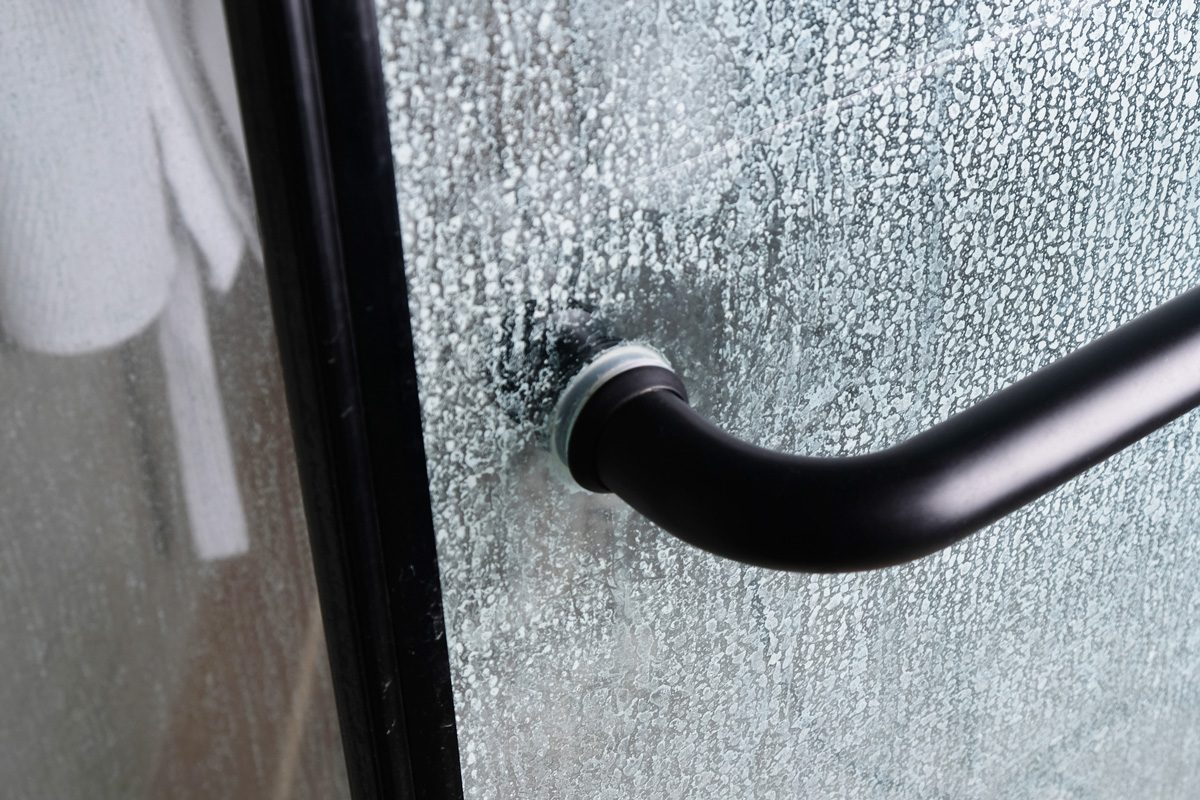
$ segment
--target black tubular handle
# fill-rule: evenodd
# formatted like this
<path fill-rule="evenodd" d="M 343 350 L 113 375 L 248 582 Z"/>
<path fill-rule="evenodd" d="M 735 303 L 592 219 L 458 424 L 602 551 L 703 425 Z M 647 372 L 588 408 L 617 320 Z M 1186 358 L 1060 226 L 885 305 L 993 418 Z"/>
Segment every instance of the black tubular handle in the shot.
<path fill-rule="evenodd" d="M 753 564 L 789 570 L 832 572 L 877 568 L 909 561 L 947 546 L 1037 498 L 1200 403 L 1200 289 L 1194 289 L 895 447 L 862 456 L 819 458 L 781 454 L 740 441 L 717 428 L 690 408 L 681 382 L 666 365 L 646 358 L 610 358 L 606 371 L 592 369 L 605 355 L 585 366 L 565 391 L 556 411 L 555 434 L 573 478 L 587 489 L 613 492 L 667 531 L 713 553 Z"/>

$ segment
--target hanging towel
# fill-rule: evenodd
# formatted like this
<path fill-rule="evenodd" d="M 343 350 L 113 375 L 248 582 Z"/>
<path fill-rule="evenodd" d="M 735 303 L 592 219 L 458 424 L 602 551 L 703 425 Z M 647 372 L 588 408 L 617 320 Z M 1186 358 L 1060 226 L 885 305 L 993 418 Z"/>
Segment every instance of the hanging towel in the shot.
<path fill-rule="evenodd" d="M 232 82 L 219 0 L 199 0 L 150 6 L 140 0 L 61 4 L 29 0 L 10 0 L 0 6 L 0 284 L 0 324 L 11 339 L 32 351 L 76 356 L 120 344 L 160 320 L 157 331 L 194 550 L 204 559 L 224 558 L 246 552 L 248 537 L 204 310 L 200 263 L 210 288 L 220 293 L 230 289 L 247 248 L 256 246 L 235 108 L 227 95 Z"/>

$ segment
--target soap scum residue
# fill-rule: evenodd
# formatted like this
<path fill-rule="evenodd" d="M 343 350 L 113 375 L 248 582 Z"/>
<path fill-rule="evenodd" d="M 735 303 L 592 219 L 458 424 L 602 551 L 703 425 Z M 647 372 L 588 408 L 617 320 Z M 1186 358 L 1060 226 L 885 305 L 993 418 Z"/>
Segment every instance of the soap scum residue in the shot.
<path fill-rule="evenodd" d="M 551 372 L 519 373 L 553 316 L 584 307 L 625 336 L 653 343 L 680 369 L 698 408 L 731 431 L 765 445 L 814 453 L 862 452 L 905 438 L 1195 284 L 1200 200 L 1196 6 L 1193 2 L 892 0 L 838 2 L 382 1 L 380 15 L 465 782 L 469 797 L 726 798 L 981 796 L 1187 796 L 1198 767 L 1163 756 L 1200 747 L 1193 719 L 1200 688 L 1181 658 L 1197 646 L 1195 520 L 1200 511 L 1200 429 L 1183 420 L 973 540 L 909 567 L 855 576 L 795 577 L 722 562 L 673 539 L 603 497 L 568 493 L 550 473 L 535 407 L 552 391 Z"/>

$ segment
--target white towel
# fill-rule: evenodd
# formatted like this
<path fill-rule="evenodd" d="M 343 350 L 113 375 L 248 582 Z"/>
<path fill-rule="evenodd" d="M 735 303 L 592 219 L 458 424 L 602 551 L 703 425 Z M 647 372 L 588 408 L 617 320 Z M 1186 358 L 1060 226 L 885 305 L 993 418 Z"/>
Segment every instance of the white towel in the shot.
<path fill-rule="evenodd" d="M 256 247 L 236 113 L 228 92 L 232 85 L 220 0 L 199 0 L 148 7 L 142 0 L 107 0 L 103 3 L 47 3 L 40 0 L 9 0 L 0 6 L 0 257 L 0 323 L 11 338 L 30 350 L 66 355 L 83 354 L 122 343 L 161 318 L 158 337 L 168 383 L 168 400 L 180 457 L 180 473 L 195 552 L 206 559 L 233 556 L 248 549 L 246 525 L 214 366 L 196 257 L 198 251 L 213 290 L 228 291 L 247 247 Z"/>

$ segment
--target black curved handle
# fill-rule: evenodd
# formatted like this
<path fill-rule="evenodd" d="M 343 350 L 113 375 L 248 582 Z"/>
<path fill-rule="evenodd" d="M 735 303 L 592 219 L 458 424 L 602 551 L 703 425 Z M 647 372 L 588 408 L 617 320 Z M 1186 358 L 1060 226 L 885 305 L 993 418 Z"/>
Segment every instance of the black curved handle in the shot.
<path fill-rule="evenodd" d="M 721 431 L 690 408 L 681 381 L 664 365 L 635 361 L 591 378 L 593 385 L 557 420 L 571 474 L 584 488 L 613 492 L 669 532 L 711 552 L 757 565 L 803 571 L 850 571 L 898 564 L 941 549 L 1035 499 L 1200 403 L 1200 289 L 1194 289 L 899 445 L 865 456 L 818 458 L 781 454 L 745 443 Z"/>

